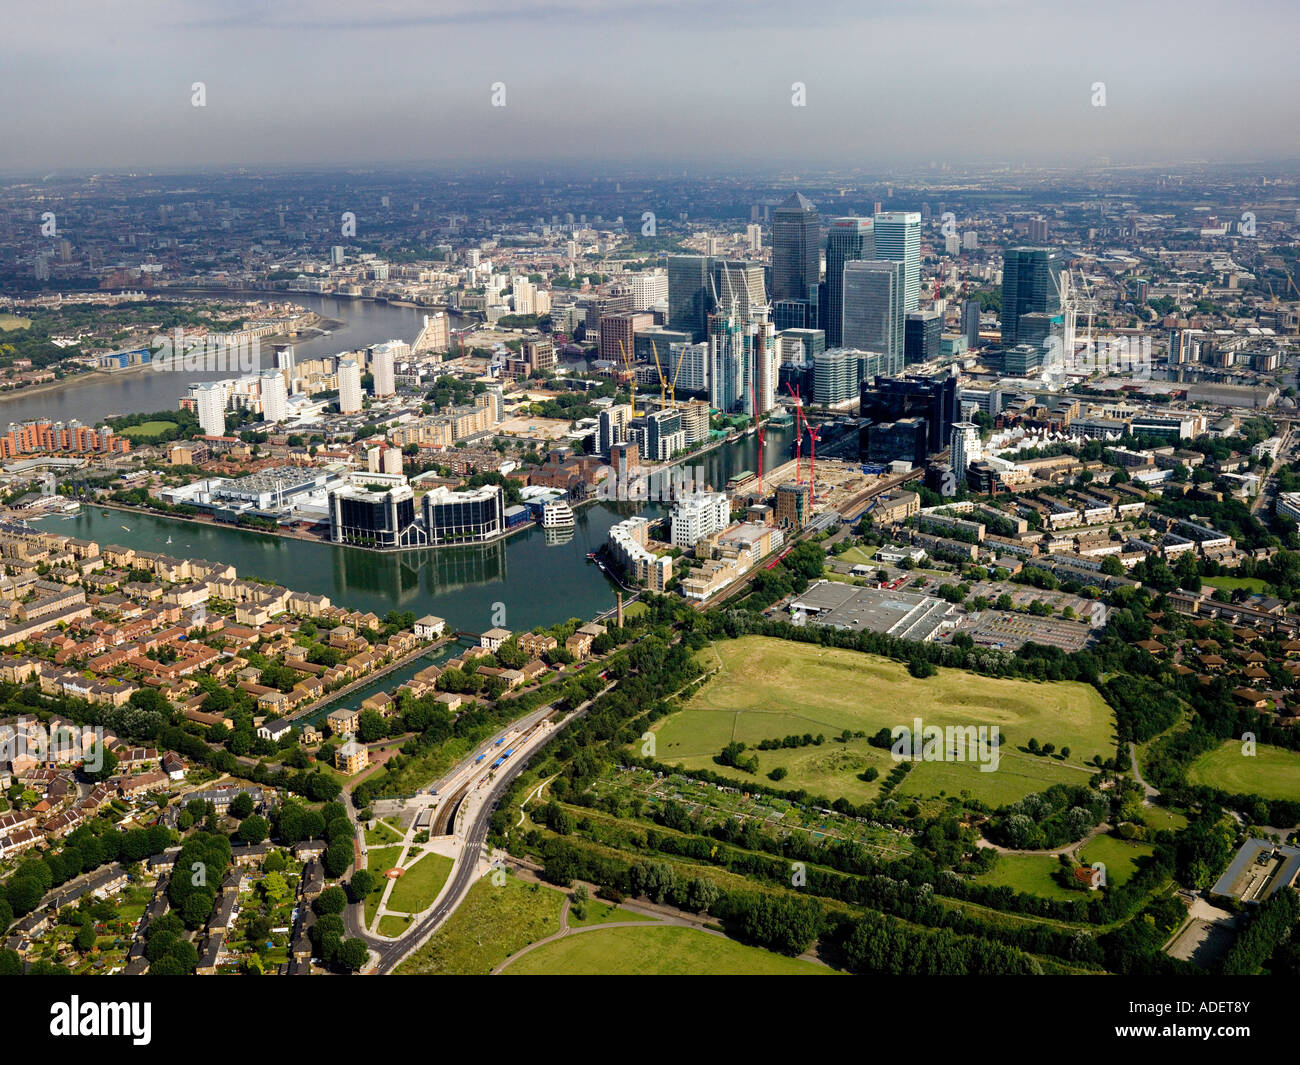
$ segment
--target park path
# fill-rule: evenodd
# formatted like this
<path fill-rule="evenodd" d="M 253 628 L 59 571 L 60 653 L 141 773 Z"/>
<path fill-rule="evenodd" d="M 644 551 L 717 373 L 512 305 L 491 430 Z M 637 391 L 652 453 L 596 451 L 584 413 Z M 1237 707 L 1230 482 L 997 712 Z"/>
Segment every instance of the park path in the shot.
<path fill-rule="evenodd" d="M 714 919 L 678 910 L 672 907 L 643 900 L 624 900 L 618 907 L 653 919 L 649 921 L 614 921 L 573 928 L 568 921 L 572 901 L 566 890 L 544 880 L 537 873 L 537 867 L 508 856 L 507 861 L 521 880 L 542 885 L 551 890 L 566 891 L 560 915 L 560 927 L 558 931 L 515 952 L 492 970 L 490 975 L 498 975 L 522 956 L 548 943 L 576 934 L 604 929 L 628 927 L 647 928 L 685 927 L 724 939 L 731 939 L 725 933 L 711 926 Z M 797 958 L 830 968 L 815 952 L 815 945 Z M 587 885 L 593 899 L 596 885 Z"/>
<path fill-rule="evenodd" d="M 1141 773 L 1135 744 L 1130 741 L 1129 750 L 1133 775 L 1137 783 L 1144 789 L 1144 805 L 1151 805 L 1152 801 L 1160 795 L 1159 791 L 1146 782 Z"/>
<path fill-rule="evenodd" d="M 1112 826 L 1104 822 L 1092 829 L 1079 840 L 1059 848 L 1048 850 L 1016 849 L 1008 848 L 995 844 L 981 836 L 976 842 L 977 847 L 993 850 L 1002 855 L 1022 855 L 1046 857 L 1056 857 L 1069 854 L 1073 857 L 1094 838 L 1111 830 Z"/>

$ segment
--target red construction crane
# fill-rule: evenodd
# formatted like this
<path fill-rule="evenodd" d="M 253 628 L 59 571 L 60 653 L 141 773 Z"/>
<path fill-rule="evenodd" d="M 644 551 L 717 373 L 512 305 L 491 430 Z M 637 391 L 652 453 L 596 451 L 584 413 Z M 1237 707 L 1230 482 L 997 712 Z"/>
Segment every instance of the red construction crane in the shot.
<path fill-rule="evenodd" d="M 800 476 L 800 468 L 802 433 L 802 408 L 798 389 L 788 383 L 786 387 L 795 400 L 796 456 L 796 484 L 801 483 Z"/>
<path fill-rule="evenodd" d="M 758 444 L 758 477 L 761 497 L 763 494 L 764 468 L 764 447 L 766 430 L 759 416 L 756 398 L 755 374 L 751 372 L 751 410 L 755 419 L 756 427 L 756 436 Z"/>

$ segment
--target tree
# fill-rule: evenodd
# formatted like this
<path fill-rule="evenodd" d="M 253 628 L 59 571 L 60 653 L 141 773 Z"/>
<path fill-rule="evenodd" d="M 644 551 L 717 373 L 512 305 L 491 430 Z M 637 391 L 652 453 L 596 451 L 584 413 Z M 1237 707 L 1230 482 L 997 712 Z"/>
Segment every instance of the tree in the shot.
<path fill-rule="evenodd" d="M 353 938 L 343 942 L 339 950 L 338 959 L 341 964 L 350 971 L 357 972 L 361 970 L 367 962 L 369 957 L 369 951 L 365 941 L 359 938 Z"/>
<path fill-rule="evenodd" d="M 368 869 L 359 869 L 354 872 L 348 885 L 347 891 L 349 900 L 353 902 L 362 902 L 373 889 L 378 881 L 375 873 Z"/>
<path fill-rule="evenodd" d="M 266 840 L 269 834 L 270 826 L 267 819 L 258 815 L 248 817 L 241 823 L 237 835 L 241 841 L 250 844 L 258 844 Z"/>
<path fill-rule="evenodd" d="M 247 818 L 253 813 L 254 803 L 250 794 L 241 791 L 231 802 L 228 808 L 230 815 L 240 820 Z"/>
<path fill-rule="evenodd" d="M 318 915 L 341 914 L 347 905 L 347 896 L 342 888 L 335 885 L 325 889 L 314 902 L 313 907 Z"/>
<path fill-rule="evenodd" d="M 289 888 L 282 874 L 278 872 L 270 872 L 262 879 L 261 888 L 263 894 L 272 904 L 276 904 L 288 894 Z"/>
<path fill-rule="evenodd" d="M 93 922 L 88 920 L 79 929 L 74 937 L 74 945 L 80 953 L 85 954 L 92 950 L 96 941 L 96 936 Z"/>

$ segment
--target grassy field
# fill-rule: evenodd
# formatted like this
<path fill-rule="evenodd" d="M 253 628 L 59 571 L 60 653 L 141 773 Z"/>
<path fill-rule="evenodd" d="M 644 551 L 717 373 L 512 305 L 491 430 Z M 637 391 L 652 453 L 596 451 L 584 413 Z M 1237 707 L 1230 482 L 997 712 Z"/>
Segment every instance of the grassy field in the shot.
<path fill-rule="evenodd" d="M 386 915 L 379 920 L 378 930 L 381 935 L 396 938 L 403 934 L 408 928 L 410 923 L 406 918 L 392 915 Z"/>
<path fill-rule="evenodd" d="M 393 868 L 401 852 L 401 848 L 397 846 L 384 848 L 370 849 L 366 856 L 366 867 L 376 874 L 377 884 L 368 895 L 364 903 L 365 922 L 368 927 L 373 920 L 388 881 L 384 875 L 388 869 Z"/>
<path fill-rule="evenodd" d="M 133 440 L 146 440 L 156 438 L 167 430 L 176 428 L 176 422 L 157 420 L 142 423 L 138 425 L 122 428 L 121 433 Z"/>
<path fill-rule="evenodd" d="M 612 928 L 564 937 L 530 952 L 503 970 L 506 975 L 833 975 L 832 970 L 812 963 L 779 955 L 694 929 L 665 925 L 640 928 Z"/>
<path fill-rule="evenodd" d="M 1256 578 L 1217 577 L 1203 578 L 1202 583 L 1216 589 L 1231 591 L 1242 589 L 1255 593 L 1262 593 L 1266 591 L 1268 586 L 1264 580 Z"/>
<path fill-rule="evenodd" d="M 1138 870 L 1137 862 L 1139 858 L 1153 854 L 1154 847 L 1146 843 L 1126 841 L 1110 835 L 1100 835 L 1089 842 L 1078 855 L 1082 864 L 1089 865 L 1100 862 L 1105 866 L 1107 885 L 1117 887 L 1128 881 Z"/>
<path fill-rule="evenodd" d="M 559 917 L 563 902 L 561 893 L 545 886 L 524 883 L 510 876 L 502 886 L 494 886 L 489 875 L 476 883 L 450 918 L 429 940 L 399 966 L 397 972 L 403 975 L 426 974 L 457 975 L 486 974 L 516 951 L 559 930 Z"/>
<path fill-rule="evenodd" d="M 1254 757 L 1243 756 L 1240 741 L 1229 740 L 1216 749 L 1201 756 L 1188 768 L 1187 777 L 1189 783 L 1211 786 L 1230 793 L 1254 794 L 1266 799 L 1295 799 L 1300 796 L 1300 753 L 1260 744 Z"/>
<path fill-rule="evenodd" d="M 1080 898 L 1079 894 L 1061 886 L 1052 878 L 1052 874 L 1061 867 L 1057 857 L 1037 855 L 1013 855 L 1000 855 L 994 869 L 977 877 L 977 882 L 991 886 L 1006 886 L 1018 891 L 1051 899 L 1066 900 Z"/>
<path fill-rule="evenodd" d="M 568 917 L 568 926 L 576 928 L 626 921 L 651 922 L 653 918 L 592 898 L 586 904 L 586 916 L 580 920 L 576 918 L 571 907 Z"/>
<path fill-rule="evenodd" d="M 402 842 L 402 836 L 386 823 L 382 821 L 376 821 L 375 828 L 365 830 L 365 840 L 368 847 L 383 847 Z"/>
<path fill-rule="evenodd" d="M 658 760 L 690 769 L 707 769 L 745 781 L 770 782 L 766 774 L 778 766 L 788 771 L 778 786 L 861 802 L 874 797 L 894 763 L 889 751 L 870 746 L 864 737 L 841 743 L 836 739 L 845 729 L 871 736 L 883 727 L 910 726 L 917 716 L 927 725 L 998 725 L 1003 742 L 998 772 L 981 772 L 976 762 L 918 762 L 896 794 L 921 798 L 964 791 L 998 805 L 1058 783 L 1085 784 L 1091 771 L 1076 767 L 1095 754 L 1111 754 L 1114 714 L 1092 687 L 1079 683 L 1041 683 L 985 677 L 959 670 L 941 670 L 937 676 L 922 680 L 910 677 L 904 664 L 866 654 L 755 636 L 721 642 L 699 653 L 702 665 L 722 668 L 684 707 L 656 724 Z M 823 745 L 755 752 L 759 762 L 758 776 L 715 764 L 712 757 L 733 739 L 754 748 L 760 740 L 809 733 L 827 737 Z M 1072 749 L 1069 761 L 1030 755 L 1022 749 L 1030 738 Z M 866 783 L 857 776 L 870 766 L 878 769 L 879 779 Z"/>
<path fill-rule="evenodd" d="M 856 565 L 861 564 L 871 564 L 875 554 L 878 548 L 872 546 L 868 547 L 854 546 L 835 558 L 841 561 Z"/>
<path fill-rule="evenodd" d="M 429 852 L 417 860 L 395 884 L 387 904 L 389 909 L 406 913 L 419 913 L 431 905 L 447 880 L 453 865 L 452 859 L 439 854 Z"/>
<path fill-rule="evenodd" d="M 0 331 L 4 331 L 29 328 L 31 324 L 31 319 L 6 313 L 0 313 Z"/>
<path fill-rule="evenodd" d="M 1176 811 L 1157 806 L 1143 808 L 1143 817 L 1148 828 L 1153 831 L 1168 830 L 1177 831 L 1187 826 L 1188 820 L 1186 816 Z"/>

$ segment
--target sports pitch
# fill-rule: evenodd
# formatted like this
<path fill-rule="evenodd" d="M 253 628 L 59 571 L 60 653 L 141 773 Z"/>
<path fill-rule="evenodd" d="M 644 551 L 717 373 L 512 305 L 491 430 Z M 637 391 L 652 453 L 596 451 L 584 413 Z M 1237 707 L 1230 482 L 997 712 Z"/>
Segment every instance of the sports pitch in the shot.
<path fill-rule="evenodd" d="M 916 762 L 895 796 L 923 798 L 967 792 L 996 806 L 1058 783 L 1085 784 L 1093 770 L 1082 764 L 1093 756 L 1113 754 L 1114 713 L 1092 686 L 1071 682 L 1042 683 L 986 677 L 964 671 L 943 669 L 927 680 L 910 677 L 905 665 L 873 655 L 758 636 L 720 642 L 699 652 L 702 665 L 719 669 L 684 707 L 655 724 L 657 760 L 690 769 L 707 769 L 737 779 L 858 802 L 874 798 L 895 763 L 889 751 L 870 746 L 864 737 L 841 743 L 836 738 L 846 729 L 872 736 L 882 728 L 911 727 L 917 717 L 926 725 L 999 727 L 1002 743 L 997 771 L 981 772 L 977 761 Z M 757 775 L 714 763 L 713 756 L 732 740 L 745 743 L 760 763 Z M 760 740 L 807 734 L 826 736 L 823 745 L 752 752 Z M 1022 749 L 1031 738 L 1070 748 L 1069 760 L 1031 755 Z M 778 766 L 787 769 L 786 778 L 774 783 L 766 774 Z M 873 765 L 880 775 L 873 782 L 862 781 L 858 775 Z"/>

